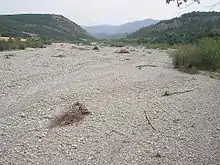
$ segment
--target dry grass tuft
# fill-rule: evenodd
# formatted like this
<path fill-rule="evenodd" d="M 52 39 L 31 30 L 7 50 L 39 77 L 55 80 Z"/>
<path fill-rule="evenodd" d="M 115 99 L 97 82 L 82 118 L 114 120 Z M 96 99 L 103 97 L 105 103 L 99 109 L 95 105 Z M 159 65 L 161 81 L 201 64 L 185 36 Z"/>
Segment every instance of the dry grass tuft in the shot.
<path fill-rule="evenodd" d="M 76 102 L 76 103 L 72 105 L 68 111 L 64 112 L 60 115 L 54 118 L 51 123 L 50 128 L 59 127 L 61 127 L 74 124 L 78 125 L 78 123 L 84 119 L 87 115 L 91 114 L 86 107 L 85 104 L 78 102 Z"/>

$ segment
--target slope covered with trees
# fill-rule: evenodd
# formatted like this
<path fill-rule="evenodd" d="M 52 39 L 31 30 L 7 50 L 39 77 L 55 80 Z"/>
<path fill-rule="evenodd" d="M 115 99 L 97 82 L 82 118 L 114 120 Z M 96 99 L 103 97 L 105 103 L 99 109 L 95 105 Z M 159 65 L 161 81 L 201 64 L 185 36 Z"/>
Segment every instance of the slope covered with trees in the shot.
<path fill-rule="evenodd" d="M 80 38 L 91 38 L 91 37 L 85 30 L 75 23 L 61 15 L 47 14 L 20 14 L 18 15 L 0 15 L 0 35 L 2 36 L 13 37 L 20 36 L 18 37 L 38 36 L 46 38 L 50 38 L 62 40 L 70 40 Z"/>
<path fill-rule="evenodd" d="M 185 14 L 180 17 L 171 19 L 172 20 L 167 20 L 161 21 L 155 25 L 150 26 L 145 28 L 141 28 L 141 29 L 135 32 L 128 35 L 128 38 L 142 38 L 147 39 L 160 43 L 176 44 L 183 43 L 190 43 L 194 42 L 199 39 L 206 37 L 220 37 L 220 12 L 194 12 L 186 14 Z"/>

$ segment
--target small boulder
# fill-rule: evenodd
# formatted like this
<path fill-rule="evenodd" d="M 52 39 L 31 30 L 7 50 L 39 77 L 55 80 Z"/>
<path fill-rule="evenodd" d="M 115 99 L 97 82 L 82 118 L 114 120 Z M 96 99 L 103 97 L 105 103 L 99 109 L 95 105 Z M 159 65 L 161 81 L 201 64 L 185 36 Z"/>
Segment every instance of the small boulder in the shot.
<path fill-rule="evenodd" d="M 95 50 L 100 50 L 98 46 L 97 45 L 92 49 Z"/>

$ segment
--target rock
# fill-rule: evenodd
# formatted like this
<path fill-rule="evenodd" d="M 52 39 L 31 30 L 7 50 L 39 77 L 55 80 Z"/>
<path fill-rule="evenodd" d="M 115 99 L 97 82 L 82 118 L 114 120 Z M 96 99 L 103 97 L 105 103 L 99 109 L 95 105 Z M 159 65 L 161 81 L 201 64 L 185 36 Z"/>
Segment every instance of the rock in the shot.
<path fill-rule="evenodd" d="M 162 156 L 160 153 L 156 153 L 154 156 L 154 157 L 159 158 L 163 157 Z"/>
<path fill-rule="evenodd" d="M 9 58 L 16 56 L 13 54 L 6 54 L 5 57 L 7 59 L 11 59 Z"/>
<path fill-rule="evenodd" d="M 24 118 L 27 116 L 23 113 L 18 115 L 20 116 L 18 117 Z"/>
<path fill-rule="evenodd" d="M 92 49 L 95 50 L 100 50 L 98 46 L 97 45 Z"/>

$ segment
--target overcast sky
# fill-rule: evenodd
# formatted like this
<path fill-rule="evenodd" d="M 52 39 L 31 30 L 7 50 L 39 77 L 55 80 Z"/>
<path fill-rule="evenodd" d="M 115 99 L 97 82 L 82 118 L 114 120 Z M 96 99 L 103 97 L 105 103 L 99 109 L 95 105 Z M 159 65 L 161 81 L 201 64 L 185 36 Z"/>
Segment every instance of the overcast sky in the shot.
<path fill-rule="evenodd" d="M 214 4 L 220 1 L 220 0 L 201 0 L 201 4 L 196 4 L 192 5 L 188 8 L 182 9 L 177 8 L 175 3 L 171 3 L 170 5 L 166 5 L 165 0 L 0 0 L 0 14 L 31 13 L 46 13 L 61 14 L 77 23 L 77 24 L 84 25 L 110 24 L 120 24 L 136 20 L 140 20 L 149 18 L 158 19 L 166 19 L 178 16 L 184 13 L 194 11 L 208 11 L 211 9 L 206 7 L 206 6 Z M 220 5 L 210 10 L 220 11 Z"/>

